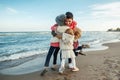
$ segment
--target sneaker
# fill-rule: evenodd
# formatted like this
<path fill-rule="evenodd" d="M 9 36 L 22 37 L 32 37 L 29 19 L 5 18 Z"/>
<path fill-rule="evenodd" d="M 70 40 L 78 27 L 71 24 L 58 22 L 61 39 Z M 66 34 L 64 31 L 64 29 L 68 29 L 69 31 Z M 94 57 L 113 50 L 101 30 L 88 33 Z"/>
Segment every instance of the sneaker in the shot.
<path fill-rule="evenodd" d="M 60 73 L 62 76 L 63 72 L 64 71 L 59 71 L 59 75 Z"/>
<path fill-rule="evenodd" d="M 63 74 L 65 68 L 61 67 L 63 68 L 59 68 L 59 74 Z"/>
<path fill-rule="evenodd" d="M 51 68 L 51 70 L 56 71 L 57 69 L 57 65 L 53 65 Z"/>
<path fill-rule="evenodd" d="M 41 74 L 39 75 L 44 76 L 45 74 L 45 73 L 49 70 L 45 69 L 41 72 Z"/>
<path fill-rule="evenodd" d="M 79 68 L 75 67 L 77 68 L 73 68 L 72 71 L 74 72 L 79 71 Z"/>
<path fill-rule="evenodd" d="M 86 56 L 86 54 L 81 53 L 83 52 L 78 52 L 78 54 Z"/>
<path fill-rule="evenodd" d="M 56 71 L 56 68 L 52 67 L 51 66 L 51 70 Z"/>

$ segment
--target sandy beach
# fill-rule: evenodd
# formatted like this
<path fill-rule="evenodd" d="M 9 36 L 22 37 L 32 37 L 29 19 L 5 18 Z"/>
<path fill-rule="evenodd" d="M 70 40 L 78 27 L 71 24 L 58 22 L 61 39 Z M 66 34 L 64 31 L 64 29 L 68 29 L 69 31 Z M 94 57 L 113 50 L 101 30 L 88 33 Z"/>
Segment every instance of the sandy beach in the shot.
<path fill-rule="evenodd" d="M 103 45 L 110 47 L 108 48 L 110 49 L 95 51 L 83 52 L 88 56 L 84 56 L 78 55 L 80 56 L 76 57 L 76 61 L 77 65 L 80 70 L 81 71 L 75 72 L 70 72 L 72 71 L 68 69 L 66 65 L 65 73 L 62 75 L 58 74 L 58 71 L 52 71 L 50 68 L 49 70 L 44 76 L 40 76 L 40 73 L 41 71 L 36 72 L 22 75 L 10 76 L 12 75 L 2 75 L 1 73 L 0 78 L 0 80 L 120 80 L 120 42 L 116 42 L 118 43 L 108 43 Z"/>

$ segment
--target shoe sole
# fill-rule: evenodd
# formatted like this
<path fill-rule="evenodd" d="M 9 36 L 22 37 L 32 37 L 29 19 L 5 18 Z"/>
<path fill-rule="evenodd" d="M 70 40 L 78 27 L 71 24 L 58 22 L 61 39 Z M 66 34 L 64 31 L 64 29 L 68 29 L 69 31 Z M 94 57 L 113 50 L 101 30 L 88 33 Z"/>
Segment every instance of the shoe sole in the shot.
<path fill-rule="evenodd" d="M 44 76 L 47 71 L 48 70 L 43 70 L 40 75 L 43 76 Z"/>
<path fill-rule="evenodd" d="M 78 71 L 80 70 L 71 70 L 74 72 Z"/>
<path fill-rule="evenodd" d="M 56 69 L 55 68 L 51 68 L 51 70 L 56 71 Z"/>

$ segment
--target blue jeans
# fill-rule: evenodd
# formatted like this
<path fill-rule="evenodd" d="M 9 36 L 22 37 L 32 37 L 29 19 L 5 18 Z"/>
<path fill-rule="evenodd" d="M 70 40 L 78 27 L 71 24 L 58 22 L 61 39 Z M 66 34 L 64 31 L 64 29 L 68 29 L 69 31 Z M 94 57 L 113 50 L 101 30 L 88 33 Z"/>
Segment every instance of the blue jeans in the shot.
<path fill-rule="evenodd" d="M 45 63 L 45 65 L 43 66 L 48 67 L 49 65 L 49 63 L 52 55 L 53 53 L 53 64 L 55 65 L 57 62 L 57 55 L 60 48 L 58 47 L 49 46 L 51 47 L 50 48 L 47 55 Z"/>

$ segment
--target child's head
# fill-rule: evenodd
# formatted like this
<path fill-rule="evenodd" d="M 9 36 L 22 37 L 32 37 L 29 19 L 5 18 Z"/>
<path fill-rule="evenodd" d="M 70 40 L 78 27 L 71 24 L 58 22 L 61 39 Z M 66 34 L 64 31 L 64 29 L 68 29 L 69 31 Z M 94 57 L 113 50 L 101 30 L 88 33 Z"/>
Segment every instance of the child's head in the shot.
<path fill-rule="evenodd" d="M 72 35 L 74 35 L 74 33 L 72 29 L 68 28 L 69 29 L 66 29 L 65 33 Z"/>
<path fill-rule="evenodd" d="M 77 27 L 76 26 L 73 30 L 75 38 L 75 40 L 79 39 L 81 37 L 82 33 L 82 31 Z"/>
<path fill-rule="evenodd" d="M 65 22 L 65 25 L 70 26 L 73 21 L 73 14 L 70 12 L 66 12 L 65 16 L 66 14 L 66 16 L 64 24 Z"/>
<path fill-rule="evenodd" d="M 66 16 L 64 14 L 60 14 L 62 15 L 57 16 L 55 20 L 58 25 L 61 26 L 66 25 L 64 23 Z"/>

